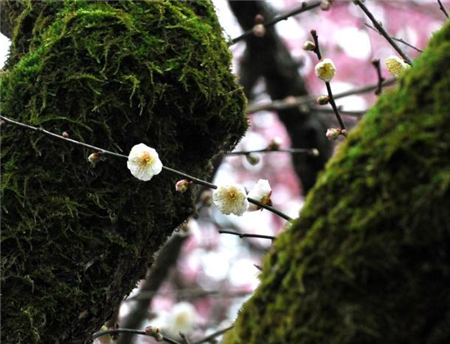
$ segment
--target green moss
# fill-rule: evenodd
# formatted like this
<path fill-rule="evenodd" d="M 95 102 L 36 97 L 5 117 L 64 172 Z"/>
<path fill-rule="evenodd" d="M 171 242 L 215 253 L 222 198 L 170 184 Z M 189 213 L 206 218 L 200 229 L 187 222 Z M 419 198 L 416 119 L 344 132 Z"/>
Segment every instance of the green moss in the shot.
<path fill-rule="evenodd" d="M 424 54 L 414 62 L 414 67 L 400 80 L 397 88 L 383 95 L 375 106 L 352 133 L 322 174 L 306 202 L 300 217 L 291 229 L 282 234 L 275 242 L 275 247 L 265 260 L 260 286 L 252 299 L 245 304 L 234 329 L 224 340 L 225 344 L 250 343 L 341 343 L 446 343 L 450 342 L 450 196 L 450 71 L 447 64 L 450 59 L 450 22 L 433 38 Z"/>
<path fill-rule="evenodd" d="M 50 2 L 22 1 L 22 12 L 16 12 L 14 44 L 7 70 L 1 76 L 2 115 L 58 133 L 68 132 L 71 138 L 125 154 L 136 144 L 144 143 L 155 148 L 164 164 L 200 177 L 206 177 L 210 168 L 210 160 L 216 152 L 233 148 L 248 127 L 244 111 L 245 99 L 229 69 L 230 54 L 210 2 L 138 1 L 105 2 L 79 1 Z M 131 176 L 123 159 L 108 158 L 93 168 L 86 160 L 91 151 L 12 126 L 2 127 L 2 341 L 6 343 L 85 343 L 113 312 L 114 308 L 144 274 L 155 252 L 175 227 L 194 211 L 191 192 L 181 195 L 173 190 L 177 178 L 163 173 L 148 182 L 141 182 Z"/>

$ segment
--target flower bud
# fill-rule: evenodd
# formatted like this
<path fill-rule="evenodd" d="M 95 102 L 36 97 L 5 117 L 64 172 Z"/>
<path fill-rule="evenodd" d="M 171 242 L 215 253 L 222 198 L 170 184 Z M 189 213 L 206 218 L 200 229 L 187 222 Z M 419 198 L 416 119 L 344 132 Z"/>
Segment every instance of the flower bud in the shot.
<path fill-rule="evenodd" d="M 254 35 L 257 37 L 264 37 L 265 33 L 266 33 L 266 29 L 264 25 L 262 24 L 256 24 L 253 28 L 252 30 Z"/>
<path fill-rule="evenodd" d="M 210 190 L 205 190 L 201 193 L 200 198 L 200 200 L 204 206 L 208 207 L 212 205 L 213 201 L 212 196 L 212 191 Z"/>
<path fill-rule="evenodd" d="M 257 14 L 255 17 L 255 21 L 254 19 L 255 24 L 260 24 L 264 23 L 264 16 L 260 14 Z"/>
<path fill-rule="evenodd" d="M 316 47 L 316 45 L 312 42 L 308 40 L 309 41 L 306 41 L 303 45 L 303 49 L 306 51 L 315 51 Z"/>
<path fill-rule="evenodd" d="M 183 193 L 187 191 L 189 187 L 189 186 L 192 182 L 186 179 L 179 180 L 176 184 L 175 188 L 177 192 Z"/>
<path fill-rule="evenodd" d="M 102 153 L 100 152 L 95 152 L 90 155 L 89 154 L 88 161 L 92 164 L 93 168 L 100 160 L 101 162 L 101 157 Z"/>
<path fill-rule="evenodd" d="M 268 150 L 276 151 L 279 150 L 283 142 L 282 138 L 278 137 L 274 137 L 269 143 L 267 149 Z"/>
<path fill-rule="evenodd" d="M 397 56 L 389 56 L 385 61 L 386 66 L 389 73 L 393 76 L 397 78 L 406 70 L 410 68 L 410 65 L 406 63 L 400 58 Z"/>
<path fill-rule="evenodd" d="M 315 148 L 311 149 L 308 152 L 309 155 L 314 157 L 318 157 L 320 154 L 319 150 Z"/>
<path fill-rule="evenodd" d="M 320 6 L 323 11 L 327 11 L 331 8 L 331 4 L 330 1 L 323 0 L 323 2 L 322 0 Z"/>
<path fill-rule="evenodd" d="M 326 133 L 326 137 L 330 140 L 336 140 L 339 136 L 341 133 L 341 129 L 335 128 L 328 128 Z"/>
<path fill-rule="evenodd" d="M 329 82 L 334 76 L 336 72 L 336 68 L 332 60 L 327 58 L 325 58 L 320 61 L 315 67 L 315 73 L 317 77 L 326 82 Z"/>
<path fill-rule="evenodd" d="M 319 96 L 316 100 L 316 102 L 320 105 L 324 105 L 328 104 L 330 99 L 329 96 Z"/>
<path fill-rule="evenodd" d="M 69 138 L 69 135 L 65 130 L 62 134 L 63 137 L 65 138 Z"/>
<path fill-rule="evenodd" d="M 249 164 L 253 166 L 257 165 L 260 161 L 261 159 L 259 155 L 254 153 L 251 153 L 246 155 L 246 159 Z"/>

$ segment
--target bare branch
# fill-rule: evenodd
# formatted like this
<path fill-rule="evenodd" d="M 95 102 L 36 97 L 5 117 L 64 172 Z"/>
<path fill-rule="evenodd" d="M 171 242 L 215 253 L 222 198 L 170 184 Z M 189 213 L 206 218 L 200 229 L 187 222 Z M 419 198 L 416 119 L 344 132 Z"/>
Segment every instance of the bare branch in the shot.
<path fill-rule="evenodd" d="M 366 6 L 365 6 L 361 0 L 355 0 L 354 3 L 360 7 L 367 16 L 372 22 L 375 27 L 378 31 L 390 44 L 404 60 L 404 61 L 410 65 L 412 65 L 412 61 L 410 59 L 400 48 L 386 31 L 380 23 L 380 22 L 376 20 L 376 19 Z"/>
<path fill-rule="evenodd" d="M 382 89 L 383 81 L 386 79 L 381 76 L 380 60 L 378 59 L 373 59 L 372 62 L 372 64 L 376 70 L 378 79 L 378 85 L 376 91 L 375 89 L 375 94 L 378 95 L 380 95 L 382 91 Z"/>
<path fill-rule="evenodd" d="M 232 329 L 234 327 L 232 326 L 231 326 L 224 329 L 218 331 L 198 341 L 192 344 L 201 344 L 206 343 L 218 336 L 219 336 L 228 331 Z"/>
<path fill-rule="evenodd" d="M 441 10 L 444 14 L 447 17 L 445 18 L 449 18 L 449 14 L 447 12 L 445 8 L 441 2 L 440 0 L 437 0 L 439 4 L 439 6 Z"/>
<path fill-rule="evenodd" d="M 302 96 L 298 97 L 289 97 L 283 100 L 276 101 L 260 104 L 249 106 L 246 113 L 250 114 L 261 111 L 274 111 L 282 109 L 286 109 L 296 107 L 298 107 L 302 105 L 315 103 L 317 99 L 317 96 Z M 361 94 L 373 91 L 377 89 L 378 83 L 370 85 L 339 93 L 334 95 L 334 99 L 338 99 L 347 97 L 353 95 Z M 394 77 L 383 82 L 383 87 L 387 86 L 392 85 L 397 81 Z"/>
<path fill-rule="evenodd" d="M 225 230 L 219 230 L 219 233 L 222 234 L 229 234 L 238 236 L 241 238 L 249 237 L 252 238 L 269 239 L 273 241 L 276 238 L 273 236 L 263 235 L 259 234 L 255 234 L 241 233 Z"/>
<path fill-rule="evenodd" d="M 420 53 L 424 52 L 422 50 L 407 42 L 401 38 L 392 37 L 391 35 L 391 38 L 395 41 L 399 42 L 415 50 Z M 376 28 L 371 25 L 367 23 L 365 23 L 365 27 L 366 26 L 381 35 L 381 34 Z"/>
<path fill-rule="evenodd" d="M 311 10 L 320 6 L 321 2 L 322 1 L 318 1 L 308 5 L 304 3 L 299 7 L 282 15 L 277 16 L 270 20 L 262 24 L 266 29 L 274 25 L 283 20 L 287 20 L 290 17 Z M 231 45 L 232 45 L 240 41 L 244 40 L 250 36 L 252 36 L 254 33 L 253 29 L 250 29 L 239 36 L 233 39 Z"/>
<path fill-rule="evenodd" d="M 104 331 L 100 331 L 93 334 L 92 339 L 95 340 L 95 339 L 105 335 L 110 335 L 124 333 L 129 333 L 147 336 L 151 337 L 155 336 L 145 331 L 130 329 L 123 328 L 119 328 L 117 329 L 108 330 Z M 182 344 L 170 338 L 161 334 L 162 340 L 168 342 L 166 343 L 175 344 Z"/>

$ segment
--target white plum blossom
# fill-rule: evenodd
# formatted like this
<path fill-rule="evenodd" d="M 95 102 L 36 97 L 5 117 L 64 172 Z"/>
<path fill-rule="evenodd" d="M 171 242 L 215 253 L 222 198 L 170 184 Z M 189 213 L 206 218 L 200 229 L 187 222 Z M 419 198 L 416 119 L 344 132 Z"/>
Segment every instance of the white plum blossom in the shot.
<path fill-rule="evenodd" d="M 336 72 L 336 68 L 332 60 L 328 58 L 325 58 L 320 61 L 315 67 L 315 73 L 317 77 L 326 82 L 329 82 L 334 76 Z"/>
<path fill-rule="evenodd" d="M 260 179 L 251 191 L 249 192 L 248 197 L 249 198 L 256 200 L 262 203 L 267 205 L 271 205 L 271 201 L 270 198 L 272 191 L 272 190 L 268 181 L 264 179 Z M 255 211 L 261 209 L 259 206 L 254 204 L 250 203 L 248 209 L 248 211 Z"/>
<path fill-rule="evenodd" d="M 178 337 L 180 332 L 184 334 L 188 334 L 194 329 L 195 321 L 197 314 L 194 306 L 187 302 L 180 302 L 173 307 L 170 313 L 167 317 L 167 321 L 164 327 L 172 336 Z"/>
<path fill-rule="evenodd" d="M 393 76 L 397 78 L 406 70 L 410 68 L 410 65 L 408 64 L 402 59 L 397 56 L 389 56 L 385 61 L 386 66 L 389 73 Z"/>
<path fill-rule="evenodd" d="M 159 174 L 161 171 L 163 166 L 155 149 L 151 148 L 146 145 L 141 143 L 141 144 L 136 145 L 132 148 L 128 157 L 127 166 L 133 176 L 139 179 L 144 181 L 148 181 L 155 175 Z"/>
<path fill-rule="evenodd" d="M 213 202 L 223 214 L 227 215 L 234 214 L 238 216 L 242 216 L 247 209 L 249 205 L 244 187 L 236 184 L 230 185 L 224 185 L 220 186 L 214 191 L 213 196 Z"/>

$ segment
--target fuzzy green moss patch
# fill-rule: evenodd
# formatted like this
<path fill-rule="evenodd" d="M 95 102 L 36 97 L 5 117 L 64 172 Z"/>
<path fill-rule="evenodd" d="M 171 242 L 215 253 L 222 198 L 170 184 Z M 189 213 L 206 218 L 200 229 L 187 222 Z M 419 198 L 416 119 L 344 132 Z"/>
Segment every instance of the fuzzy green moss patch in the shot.
<path fill-rule="evenodd" d="M 397 88 L 385 94 L 351 134 L 324 171 L 307 200 L 300 217 L 291 229 L 281 235 L 275 242 L 275 247 L 265 261 L 261 285 L 252 299 L 245 304 L 234 328 L 222 343 L 270 344 L 355 343 L 411 343 L 434 344 L 450 342 L 450 104 L 450 68 L 450 22 L 433 38 L 424 54 L 414 62 L 413 68 L 400 80 Z"/>
<path fill-rule="evenodd" d="M 23 1 L 24 10 L 16 19 L 12 59 L 1 77 L 1 109 L 5 116 L 58 133 L 67 132 L 73 139 L 125 154 L 136 144 L 145 143 L 158 151 L 163 164 L 204 178 L 209 172 L 210 160 L 216 152 L 233 148 L 248 127 L 244 111 L 245 99 L 230 70 L 230 54 L 210 1 L 127 1 L 113 2 L 73 1 L 53 2 Z M 193 213 L 192 192 L 181 195 L 175 192 L 175 177 L 162 173 L 146 183 L 131 177 L 124 160 L 109 158 L 93 167 L 86 160 L 91 151 L 12 126 L 2 127 L 2 343 L 85 343 L 112 313 L 114 308 L 144 274 L 154 254 L 174 228 Z M 21 32 L 30 39 L 21 41 Z"/>

